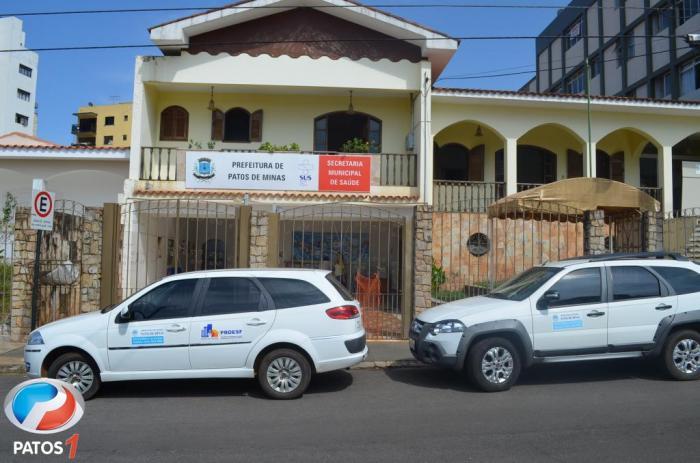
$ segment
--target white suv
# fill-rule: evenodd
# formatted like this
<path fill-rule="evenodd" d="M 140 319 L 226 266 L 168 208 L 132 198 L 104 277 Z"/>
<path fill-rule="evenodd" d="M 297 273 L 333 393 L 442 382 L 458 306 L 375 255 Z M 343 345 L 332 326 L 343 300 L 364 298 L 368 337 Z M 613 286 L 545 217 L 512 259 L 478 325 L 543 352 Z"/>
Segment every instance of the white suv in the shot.
<path fill-rule="evenodd" d="M 136 293 L 116 306 L 48 324 L 30 333 L 25 350 L 26 369 L 30 377 L 47 376 L 73 383 L 87 400 L 96 393 L 102 382 L 125 380 L 191 378 L 257 378 L 264 392 L 272 398 L 289 399 L 303 395 L 312 374 L 351 367 L 366 357 L 367 351 L 359 304 L 327 271 L 248 269 L 195 272 L 168 277 Z"/>
<path fill-rule="evenodd" d="M 508 281 L 487 295 L 465 299 L 435 307 L 422 313 L 413 321 L 410 331 L 410 347 L 414 356 L 421 361 L 465 371 L 474 384 L 485 391 L 507 391 L 517 380 L 521 369 L 537 362 L 549 362 L 642 357 L 657 359 L 671 376 L 680 380 L 691 380 L 700 378 L 700 266 L 678 255 L 659 253 L 617 254 L 569 260 L 532 268 Z"/>

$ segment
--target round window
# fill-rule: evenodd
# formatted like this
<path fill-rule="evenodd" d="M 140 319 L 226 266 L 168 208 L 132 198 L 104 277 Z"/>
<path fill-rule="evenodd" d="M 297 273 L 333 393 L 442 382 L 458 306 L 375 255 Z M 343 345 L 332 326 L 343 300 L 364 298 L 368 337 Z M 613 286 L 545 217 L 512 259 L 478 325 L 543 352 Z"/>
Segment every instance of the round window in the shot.
<path fill-rule="evenodd" d="M 485 234 L 481 233 L 473 233 L 469 238 L 467 244 L 470 253 L 475 256 L 479 257 L 485 255 L 489 251 L 490 247 L 490 243 L 489 239 Z"/>

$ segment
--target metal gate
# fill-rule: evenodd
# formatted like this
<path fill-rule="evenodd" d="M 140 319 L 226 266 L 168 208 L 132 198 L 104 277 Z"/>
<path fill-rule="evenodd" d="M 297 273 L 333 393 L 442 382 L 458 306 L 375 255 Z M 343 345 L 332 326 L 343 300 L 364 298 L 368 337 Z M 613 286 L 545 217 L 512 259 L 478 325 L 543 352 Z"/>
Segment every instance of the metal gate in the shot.
<path fill-rule="evenodd" d="M 606 238 L 606 250 L 609 252 L 628 252 L 632 253 L 636 252 L 640 252 L 644 250 L 644 239 L 642 214 L 638 211 L 631 211 L 627 213 L 611 215 L 606 217 L 606 225 L 608 234 Z"/>
<path fill-rule="evenodd" d="M 280 213 L 280 262 L 282 266 L 293 268 L 309 268 L 330 270 L 339 282 L 359 300 L 363 309 L 363 318 L 368 337 L 374 339 L 402 339 L 404 322 L 411 314 L 404 299 L 405 293 L 403 273 L 405 269 L 404 236 L 406 217 L 377 207 L 334 203 L 330 204 L 305 206 L 288 209 Z"/>
<path fill-rule="evenodd" d="M 525 209 L 501 210 L 498 217 L 489 217 L 485 204 L 472 208 L 460 203 L 451 205 L 438 212 L 433 212 L 433 240 L 432 301 L 433 305 L 487 293 L 495 286 L 529 268 L 548 262 L 583 255 L 583 212 L 566 206 L 550 205 L 548 212 L 529 212 Z"/>
<path fill-rule="evenodd" d="M 179 199 L 130 200 L 121 206 L 119 236 L 122 252 L 119 267 L 119 293 L 123 299 L 165 276 L 189 271 L 232 268 L 237 267 L 238 232 L 236 219 L 238 206 L 212 201 Z"/>

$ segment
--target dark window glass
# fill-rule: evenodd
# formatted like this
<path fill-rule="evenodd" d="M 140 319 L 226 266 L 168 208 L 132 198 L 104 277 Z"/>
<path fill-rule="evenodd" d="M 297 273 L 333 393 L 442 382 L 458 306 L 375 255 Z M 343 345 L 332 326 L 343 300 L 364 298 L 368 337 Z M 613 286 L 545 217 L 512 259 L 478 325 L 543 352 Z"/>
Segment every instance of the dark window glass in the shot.
<path fill-rule="evenodd" d="M 32 77 L 32 70 L 31 68 L 21 64 L 19 66 L 19 73 L 28 77 Z"/>
<path fill-rule="evenodd" d="M 107 116 L 106 115 L 104 124 L 107 126 L 111 126 L 114 125 L 114 116 Z"/>
<path fill-rule="evenodd" d="M 312 284 L 302 280 L 277 278 L 261 278 L 259 280 L 272 297 L 277 309 L 296 307 L 327 303 L 331 300 L 322 292 Z"/>
<path fill-rule="evenodd" d="M 573 271 L 562 277 L 551 289 L 559 292 L 559 300 L 553 302 L 549 304 L 550 307 L 596 303 L 601 302 L 602 284 L 600 270 L 597 268 L 587 268 Z"/>
<path fill-rule="evenodd" d="M 683 268 L 673 267 L 655 267 L 652 268 L 661 275 L 673 288 L 677 294 L 687 294 L 696 292 L 700 292 L 700 274 L 692 270 Z"/>
<path fill-rule="evenodd" d="M 333 275 L 329 273 L 326 278 L 334 287 L 339 293 L 344 300 L 348 301 L 352 301 L 355 299 L 352 295 Z"/>
<path fill-rule="evenodd" d="M 659 281 L 654 275 L 647 270 L 641 267 L 627 266 L 611 267 L 613 283 L 613 299 L 617 301 L 642 298 L 657 297 L 661 294 Z"/>
<path fill-rule="evenodd" d="M 129 305 L 133 321 L 166 319 L 186 317 L 190 315 L 190 309 L 193 293 L 196 286 L 197 280 L 193 279 L 186 279 L 169 282 L 157 287 Z"/>
<path fill-rule="evenodd" d="M 534 267 L 505 282 L 486 296 L 490 297 L 504 299 L 521 301 L 528 297 L 535 291 L 556 274 L 563 269 L 556 267 Z"/>
<path fill-rule="evenodd" d="M 201 315 L 214 315 L 250 312 L 259 310 L 260 304 L 261 293 L 257 286 L 250 280 L 245 278 L 211 278 L 203 303 Z"/>
<path fill-rule="evenodd" d="M 235 108 L 227 111 L 224 117 L 224 141 L 241 142 L 250 142 L 250 114 L 247 110 L 240 108 Z"/>

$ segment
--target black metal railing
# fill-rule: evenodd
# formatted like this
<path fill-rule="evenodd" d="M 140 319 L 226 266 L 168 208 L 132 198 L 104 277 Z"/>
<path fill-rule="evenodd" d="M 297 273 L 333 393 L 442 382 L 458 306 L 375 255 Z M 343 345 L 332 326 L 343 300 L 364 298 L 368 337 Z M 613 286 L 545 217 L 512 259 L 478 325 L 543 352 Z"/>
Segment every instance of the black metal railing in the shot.
<path fill-rule="evenodd" d="M 177 148 L 141 147 L 140 180 L 159 181 L 169 181 L 184 180 L 184 172 L 180 172 L 184 167 L 184 159 L 186 150 Z M 377 153 L 371 156 L 379 158 L 380 166 L 380 186 L 398 186 L 417 187 L 417 154 L 409 154 Z M 329 154 L 341 154 L 337 153 L 303 151 L 298 154 L 312 154 L 316 155 Z M 251 152 L 247 150 L 219 150 L 225 152 Z M 259 153 L 266 153 L 264 150 Z"/>
<path fill-rule="evenodd" d="M 531 189 L 538 187 L 543 185 L 543 183 L 517 183 L 517 192 L 525 191 Z"/>
<path fill-rule="evenodd" d="M 505 196 L 505 183 L 501 182 L 484 182 L 464 181 L 442 180 L 433 180 L 433 203 L 435 211 L 448 212 L 485 212 L 489 205 Z"/>
<path fill-rule="evenodd" d="M 662 201 L 662 195 L 663 189 L 660 187 L 640 187 L 640 190 L 648 194 L 658 201 Z"/>

